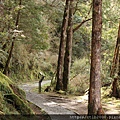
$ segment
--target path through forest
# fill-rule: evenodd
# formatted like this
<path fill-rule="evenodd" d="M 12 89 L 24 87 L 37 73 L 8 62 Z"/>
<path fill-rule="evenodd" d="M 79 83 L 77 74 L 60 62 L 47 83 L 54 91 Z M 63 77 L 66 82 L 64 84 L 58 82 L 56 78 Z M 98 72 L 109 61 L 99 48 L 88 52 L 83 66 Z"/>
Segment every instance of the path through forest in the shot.
<path fill-rule="evenodd" d="M 34 88 L 37 87 L 38 87 L 38 82 L 34 83 L 27 83 L 23 85 L 20 85 L 20 89 L 21 88 L 26 92 L 26 96 L 27 100 L 33 103 L 44 110 L 45 111 L 49 114 L 52 119 L 53 120 L 55 120 L 56 118 L 56 116 L 52 116 L 55 115 L 68 114 L 75 115 L 76 113 L 79 114 L 87 114 L 87 109 L 88 95 L 74 97 L 72 98 L 71 99 L 66 96 L 67 97 L 63 97 L 59 95 L 51 94 L 38 94 L 38 93 L 33 91 Z M 104 111 L 108 114 L 120 114 L 120 112 L 119 108 L 117 108 L 116 104 L 112 101 L 110 102 L 103 103 L 103 108 L 107 111 Z M 50 80 L 46 81 L 43 81 L 42 84 L 43 85 L 47 83 L 50 83 Z M 63 120 L 67 118 L 63 117 L 65 118 L 58 118 L 58 116 L 57 116 L 57 120 L 59 119 L 61 120 L 61 119 Z M 60 117 L 62 117 L 61 115 Z M 66 117 L 68 117 L 67 115 Z"/>

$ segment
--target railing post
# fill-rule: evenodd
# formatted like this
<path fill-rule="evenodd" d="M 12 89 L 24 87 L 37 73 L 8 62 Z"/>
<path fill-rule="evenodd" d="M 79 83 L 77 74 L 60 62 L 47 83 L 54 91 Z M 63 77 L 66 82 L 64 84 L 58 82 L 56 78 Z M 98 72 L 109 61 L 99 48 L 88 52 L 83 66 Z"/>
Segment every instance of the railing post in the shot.
<path fill-rule="evenodd" d="M 39 80 L 39 93 L 41 93 L 41 84 L 45 76 L 41 76 L 43 77 Z"/>

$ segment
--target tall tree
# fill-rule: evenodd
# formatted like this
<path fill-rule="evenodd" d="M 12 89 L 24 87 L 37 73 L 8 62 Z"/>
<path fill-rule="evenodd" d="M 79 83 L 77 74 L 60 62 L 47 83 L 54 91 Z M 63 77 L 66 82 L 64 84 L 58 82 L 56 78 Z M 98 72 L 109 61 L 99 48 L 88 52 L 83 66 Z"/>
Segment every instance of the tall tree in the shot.
<path fill-rule="evenodd" d="M 71 0 L 70 2 L 69 17 L 68 24 L 67 35 L 66 46 L 65 53 L 64 64 L 63 79 L 63 90 L 67 91 L 69 78 L 70 72 L 71 61 L 72 51 L 72 45 L 73 31 L 73 27 L 72 29 L 73 23 L 73 1 L 75 0 Z"/>
<path fill-rule="evenodd" d="M 8 70 L 10 62 L 12 56 L 13 48 L 14 48 L 15 36 L 14 36 L 12 40 L 10 51 L 8 57 L 7 61 L 6 62 L 5 67 L 3 73 L 6 75 L 8 75 Z M 16 28 L 14 29 L 18 29 L 18 26 L 20 14 L 20 10 L 19 8 L 17 15 L 15 25 Z M 19 6 L 21 6 L 21 4 L 22 0 L 19 0 Z"/>
<path fill-rule="evenodd" d="M 111 77 L 115 75 L 116 70 L 118 61 L 119 54 L 119 50 L 120 38 L 120 23 L 119 23 L 118 36 L 116 43 L 116 47 L 115 48 L 113 60 L 110 74 Z"/>
<path fill-rule="evenodd" d="M 120 81 L 119 83 L 120 77 L 120 55 L 119 50 L 120 52 L 120 45 L 119 47 L 120 43 L 120 23 L 119 21 L 118 35 L 115 49 L 114 54 L 114 56 L 112 66 L 110 75 L 111 77 L 115 76 L 116 71 L 118 75 L 117 78 L 115 77 L 113 82 L 112 85 L 112 96 L 116 97 L 120 97 L 120 93 L 119 95 L 120 92 L 119 87 Z"/>
<path fill-rule="evenodd" d="M 61 36 L 59 50 L 58 62 L 57 69 L 57 74 L 56 75 L 57 77 L 56 90 L 58 90 L 62 89 L 62 79 L 63 79 L 62 77 L 63 73 L 62 75 L 63 71 L 64 56 L 65 46 L 64 46 L 66 38 L 66 32 L 68 25 L 69 12 L 70 0 L 66 0 L 66 3 L 63 17 L 63 21 L 62 25 Z"/>
<path fill-rule="evenodd" d="M 101 40 L 102 24 L 102 0 L 93 0 L 93 4 L 92 19 L 92 37 L 91 54 L 91 61 L 90 78 L 90 86 L 89 93 L 88 110 L 88 114 L 97 114 L 99 110 L 100 108 L 101 110 L 101 86 L 100 69 L 100 63 L 101 57 L 100 53 L 101 47 Z"/>

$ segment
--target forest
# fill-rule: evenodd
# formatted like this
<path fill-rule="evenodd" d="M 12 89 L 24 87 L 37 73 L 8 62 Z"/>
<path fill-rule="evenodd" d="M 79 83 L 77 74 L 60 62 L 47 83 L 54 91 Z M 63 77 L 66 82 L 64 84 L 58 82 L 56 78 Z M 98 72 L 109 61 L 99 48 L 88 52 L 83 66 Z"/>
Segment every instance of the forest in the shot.
<path fill-rule="evenodd" d="M 28 95 L 25 88 L 21 87 L 21 85 L 25 84 L 29 86 L 29 83 L 41 82 L 46 81 L 46 83 L 42 87 L 39 94 L 44 94 L 49 96 L 54 94 L 58 97 L 69 98 L 87 95 L 86 109 L 85 113 L 78 113 L 81 114 L 95 115 L 116 114 L 120 114 L 120 66 L 120 56 L 119 52 L 120 36 L 120 0 L 0 0 L 0 102 L 0 114 L 4 115 L 7 114 L 36 114 L 32 106 L 26 99 L 26 95 Z M 114 107 L 112 113 L 107 112 L 108 103 L 115 105 L 118 111 L 114 114 Z M 39 90 L 37 85 L 37 88 L 32 88 L 34 92 Z M 47 83 L 49 79 L 50 84 Z M 13 120 L 12 116 L 9 117 Z"/>

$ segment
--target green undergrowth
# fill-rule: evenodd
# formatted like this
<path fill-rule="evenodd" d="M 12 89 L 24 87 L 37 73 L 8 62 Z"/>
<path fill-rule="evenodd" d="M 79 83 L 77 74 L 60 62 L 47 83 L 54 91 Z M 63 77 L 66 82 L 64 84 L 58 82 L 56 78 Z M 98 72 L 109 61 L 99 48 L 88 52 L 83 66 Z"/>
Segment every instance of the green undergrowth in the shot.
<path fill-rule="evenodd" d="M 46 86 L 50 86 L 50 83 L 45 83 L 47 84 L 42 85 L 41 89 L 41 93 L 44 93 L 44 90 L 48 87 Z M 33 92 L 37 92 L 38 94 L 39 90 L 39 86 L 32 89 Z"/>
<path fill-rule="evenodd" d="M 120 112 L 119 113 L 120 107 L 120 98 L 116 98 L 112 96 L 112 85 L 106 87 L 102 87 L 101 91 L 102 95 L 101 99 L 102 98 L 101 104 L 102 102 L 102 106 L 104 110 L 104 111 L 108 113 L 109 111 L 110 115 L 112 111 L 112 115 L 115 111 L 115 114 L 119 114 Z"/>
<path fill-rule="evenodd" d="M 112 87 L 110 86 L 106 86 L 108 87 L 102 87 L 101 90 L 102 98 L 107 98 L 111 96 L 112 90 L 111 91 Z"/>
<path fill-rule="evenodd" d="M 13 81 L 11 81 L 8 77 L 4 75 L 0 72 L 0 102 L 1 100 L 0 105 L 0 114 L 6 114 L 4 115 L 15 114 L 22 114 L 20 115 L 29 114 L 34 114 L 34 113 L 28 105 L 27 101 L 25 99 L 25 95 L 24 91 L 23 91 L 14 84 Z"/>

